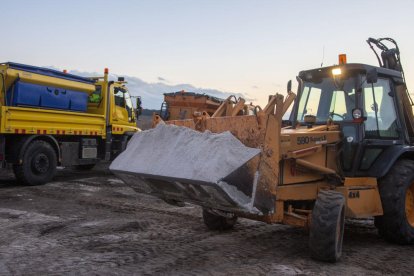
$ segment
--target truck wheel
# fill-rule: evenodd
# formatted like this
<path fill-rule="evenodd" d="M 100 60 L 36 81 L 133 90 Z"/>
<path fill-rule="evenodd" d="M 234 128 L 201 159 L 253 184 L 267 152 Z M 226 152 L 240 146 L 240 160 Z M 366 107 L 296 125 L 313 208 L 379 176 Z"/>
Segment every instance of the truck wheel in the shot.
<path fill-rule="evenodd" d="M 381 236 L 383 236 L 386 240 L 400 244 L 410 244 L 414 243 L 414 161 L 402 159 L 396 162 L 387 175 L 379 181 L 379 188 L 384 215 L 382 216 L 375 217 L 375 225 L 378 229 Z"/>
<path fill-rule="evenodd" d="M 312 212 L 312 218 L 310 228 L 309 246 L 310 248 L 311 257 L 318 260 L 330 262 L 336 262 L 340 257 L 342 253 L 342 247 L 344 230 L 345 212 L 345 199 L 342 193 L 330 190 L 328 191 L 320 191 Z"/>
<path fill-rule="evenodd" d="M 206 209 L 203 209 L 203 219 L 205 224 L 209 230 L 218 231 L 229 230 L 233 228 L 237 220 L 237 216 L 233 215 L 229 215 L 228 217 L 219 215 L 214 213 L 213 212 Z"/>
<path fill-rule="evenodd" d="M 54 176 L 56 172 L 57 159 L 56 154 L 54 150 L 50 144 L 44 141 L 38 140 L 32 142 L 27 146 L 26 150 L 23 155 L 23 161 L 21 165 L 14 165 L 13 170 L 17 180 L 27 185 L 38 185 L 43 184 L 50 181 Z"/>

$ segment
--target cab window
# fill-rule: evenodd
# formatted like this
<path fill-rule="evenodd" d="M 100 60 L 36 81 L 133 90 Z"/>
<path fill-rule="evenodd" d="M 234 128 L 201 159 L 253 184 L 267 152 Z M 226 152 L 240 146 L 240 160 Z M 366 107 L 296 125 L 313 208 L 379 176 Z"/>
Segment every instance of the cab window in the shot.
<path fill-rule="evenodd" d="M 306 115 L 317 115 L 321 94 L 321 89 L 320 89 L 316 87 L 305 87 L 303 93 L 299 106 L 298 120 L 303 122 L 305 114 Z"/>
<path fill-rule="evenodd" d="M 346 100 L 344 91 L 333 91 L 333 93 L 330 106 L 330 111 L 329 113 L 334 121 L 342 120 L 346 117 L 350 115 L 351 111 L 351 108 L 347 108 Z"/>
<path fill-rule="evenodd" d="M 308 81 L 304 82 L 304 85 L 302 93 L 300 97 L 297 118 L 298 122 L 303 122 L 306 115 L 312 115 L 316 116 L 317 123 L 325 123 L 329 119 L 336 121 L 348 121 L 352 120 L 352 111 L 355 107 L 355 82 L 354 78 L 350 78 L 337 81 L 331 78 L 324 78 L 313 82 Z"/>
<path fill-rule="evenodd" d="M 128 117 L 129 121 L 132 121 L 133 119 L 133 106 L 131 98 L 129 94 L 130 93 L 124 93 L 125 100 L 126 106 L 125 104 L 126 111 L 127 109 Z"/>
<path fill-rule="evenodd" d="M 367 118 L 365 122 L 365 138 L 398 138 L 397 123 L 397 119 L 394 102 L 390 94 L 390 84 L 388 79 L 383 79 L 379 78 L 376 84 L 365 84 L 364 91 L 364 112 Z"/>
<path fill-rule="evenodd" d="M 119 106 L 124 108 L 125 106 L 124 92 L 119 88 L 115 87 L 117 88 L 114 88 L 114 99 L 115 105 Z"/>

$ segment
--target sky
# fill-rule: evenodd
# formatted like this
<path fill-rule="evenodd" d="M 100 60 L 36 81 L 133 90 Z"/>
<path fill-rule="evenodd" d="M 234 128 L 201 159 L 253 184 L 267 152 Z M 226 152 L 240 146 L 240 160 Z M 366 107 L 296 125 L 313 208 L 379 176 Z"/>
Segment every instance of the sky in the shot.
<path fill-rule="evenodd" d="M 113 74 L 137 77 L 149 83 L 163 83 L 171 85 L 190 84 L 194 87 L 241 93 L 261 105 L 265 104 L 269 94 L 286 93 L 286 84 L 289 79 L 294 80 L 299 71 L 338 63 L 338 54 L 347 53 L 348 62 L 377 64 L 376 59 L 365 41 L 369 37 L 392 37 L 398 42 L 409 88 L 414 84 L 414 52 L 414 37 L 411 32 L 414 25 L 414 1 L 352 1 L 332 1 L 198 0 L 125 0 L 109 1 L 105 0 L 61 1 L 41 0 L 31 1 L 27 0 L 13 1 L 0 0 L 2 12 L 3 32 L 0 48 L 0 61 L 10 61 L 39 66 L 47 66 L 84 72 L 102 72 L 106 66 Z"/>

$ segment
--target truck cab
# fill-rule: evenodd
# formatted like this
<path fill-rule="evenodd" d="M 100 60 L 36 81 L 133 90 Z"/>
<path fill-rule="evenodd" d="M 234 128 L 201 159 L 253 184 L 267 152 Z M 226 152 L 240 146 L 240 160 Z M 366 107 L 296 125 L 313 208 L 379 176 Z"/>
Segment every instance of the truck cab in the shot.
<path fill-rule="evenodd" d="M 118 135 L 131 132 L 134 133 L 137 129 L 137 125 L 136 110 L 133 106 L 132 99 L 125 81 L 121 77 L 116 81 L 109 81 L 104 77 L 102 78 L 93 78 L 96 80 L 95 85 L 96 89 L 89 97 L 88 106 L 88 110 L 95 114 L 104 114 L 108 113 L 107 119 L 108 123 L 112 128 L 112 134 Z M 109 105 L 106 100 L 108 97 L 110 100 Z"/>
<path fill-rule="evenodd" d="M 409 142 L 412 138 L 412 128 L 407 116 L 407 108 L 402 103 L 406 100 L 405 84 L 401 72 L 394 70 L 362 64 L 341 64 L 343 65 L 303 71 L 298 76 L 299 83 L 298 98 L 291 115 L 291 121 L 292 125 L 301 124 L 306 124 L 305 119 L 310 116 L 315 116 L 315 125 L 325 124 L 330 121 L 339 126 L 343 134 L 341 156 L 341 166 L 345 176 L 370 176 L 381 177 L 385 175 L 395 160 L 405 153 L 411 152 L 412 148 Z"/>

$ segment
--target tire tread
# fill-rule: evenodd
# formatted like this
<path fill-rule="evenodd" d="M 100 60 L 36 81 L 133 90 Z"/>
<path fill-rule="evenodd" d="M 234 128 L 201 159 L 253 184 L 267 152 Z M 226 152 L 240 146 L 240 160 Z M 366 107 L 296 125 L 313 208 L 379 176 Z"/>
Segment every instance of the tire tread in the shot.
<path fill-rule="evenodd" d="M 414 182 L 414 160 L 402 159 L 397 161 L 385 177 L 379 181 L 379 188 L 384 215 L 375 217 L 375 225 L 378 229 L 379 234 L 389 241 L 400 244 L 414 244 L 414 228 L 408 223 L 405 212 L 405 197 L 407 188 Z"/>
<path fill-rule="evenodd" d="M 320 191 L 312 213 L 312 218 L 310 230 L 309 245 L 312 258 L 323 261 L 334 262 L 340 258 L 341 252 L 336 252 L 336 231 L 338 216 L 343 215 L 345 202 L 345 199 L 341 192 L 333 191 Z M 339 242 L 342 248 L 342 235 Z M 343 235 L 343 220 L 341 224 Z"/>

